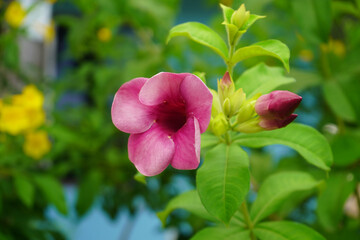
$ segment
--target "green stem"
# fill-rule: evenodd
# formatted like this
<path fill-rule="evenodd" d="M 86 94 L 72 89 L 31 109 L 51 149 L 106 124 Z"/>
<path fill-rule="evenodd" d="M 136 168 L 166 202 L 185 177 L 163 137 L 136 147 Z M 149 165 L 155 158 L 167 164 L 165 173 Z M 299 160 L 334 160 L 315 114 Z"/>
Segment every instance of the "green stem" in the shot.
<path fill-rule="evenodd" d="M 233 68 L 234 66 L 232 62 L 232 57 L 235 51 L 235 45 L 232 41 L 232 43 L 230 43 L 229 50 L 229 58 L 227 62 L 226 61 L 227 68 L 227 70 L 229 73 L 231 77 L 233 73 Z"/>
<path fill-rule="evenodd" d="M 253 232 L 253 228 L 254 226 L 251 220 L 247 206 L 246 201 L 243 201 L 243 202 L 240 207 L 240 209 L 242 212 L 244 216 L 245 224 L 246 224 L 248 229 L 249 229 L 250 233 L 251 240 L 256 240 L 256 237 Z"/>
<path fill-rule="evenodd" d="M 231 142 L 231 137 L 229 133 L 230 132 L 226 132 L 224 136 L 225 143 L 228 145 L 231 145 L 232 141 Z"/>
<path fill-rule="evenodd" d="M 231 76 L 232 76 L 233 72 L 233 66 L 232 65 L 228 65 L 227 69 L 227 73 L 228 71 Z"/>

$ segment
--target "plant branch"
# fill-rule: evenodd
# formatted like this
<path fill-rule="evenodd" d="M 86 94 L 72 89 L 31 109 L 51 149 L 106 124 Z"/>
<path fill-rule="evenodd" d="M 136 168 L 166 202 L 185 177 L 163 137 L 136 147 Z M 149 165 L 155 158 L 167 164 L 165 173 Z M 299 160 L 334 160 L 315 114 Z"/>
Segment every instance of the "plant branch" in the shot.
<path fill-rule="evenodd" d="M 231 145 L 232 141 L 231 142 L 231 137 L 229 133 L 230 132 L 226 132 L 224 136 L 225 144 L 230 145 Z"/>
<path fill-rule="evenodd" d="M 256 237 L 253 232 L 253 228 L 254 226 L 251 220 L 247 206 L 246 201 L 243 201 L 243 202 L 240 207 L 240 209 L 242 212 L 244 216 L 245 224 L 246 224 L 248 229 L 249 229 L 250 233 L 251 240 L 256 240 Z"/>

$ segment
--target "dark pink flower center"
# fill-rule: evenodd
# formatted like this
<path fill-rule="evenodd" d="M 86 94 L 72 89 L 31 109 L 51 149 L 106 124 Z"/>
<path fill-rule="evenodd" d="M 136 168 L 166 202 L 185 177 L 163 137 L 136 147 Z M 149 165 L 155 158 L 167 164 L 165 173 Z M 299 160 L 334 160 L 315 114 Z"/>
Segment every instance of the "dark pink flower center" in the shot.
<path fill-rule="evenodd" d="M 164 102 L 158 105 L 156 109 L 156 122 L 167 131 L 171 134 L 176 132 L 186 123 L 187 117 L 186 106 L 184 101 L 164 101 Z"/>

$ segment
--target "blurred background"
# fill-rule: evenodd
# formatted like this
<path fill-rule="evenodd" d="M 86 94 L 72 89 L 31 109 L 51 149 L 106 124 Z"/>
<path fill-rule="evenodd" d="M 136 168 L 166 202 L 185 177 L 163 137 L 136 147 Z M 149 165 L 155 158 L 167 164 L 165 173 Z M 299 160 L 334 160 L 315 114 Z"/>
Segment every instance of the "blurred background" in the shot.
<path fill-rule="evenodd" d="M 164 209 L 169 200 L 180 193 L 194 188 L 195 171 L 178 171 L 170 168 L 158 176 L 145 179 L 137 173 L 127 156 L 127 134 L 118 131 L 111 122 L 110 109 L 114 94 L 123 83 L 137 77 L 150 77 L 161 71 L 205 73 L 209 87 L 216 88 L 216 80 L 225 73 L 225 65 L 217 55 L 206 48 L 181 37 L 173 39 L 169 44 L 164 43 L 171 26 L 188 21 L 198 21 L 210 26 L 226 38 L 218 0 L 20 0 L 14 1 L 0 0 L 0 240 L 27 239 L 122 239 L 188 239 L 197 231 L 207 225 L 205 221 L 178 209 L 168 218 L 167 228 L 163 228 L 155 213 Z M 296 193 L 283 208 L 280 214 L 272 215 L 271 219 L 290 219 L 308 224 L 329 239 L 359 240 L 360 232 L 360 45 L 360 0 L 354 0 L 221 0 L 223 4 L 237 8 L 243 2 L 251 13 L 268 16 L 257 22 L 241 40 L 243 46 L 268 39 L 279 39 L 290 47 L 291 55 L 291 70 L 287 77 L 294 77 L 297 82 L 284 88 L 300 94 L 303 98 L 297 121 L 314 127 L 324 134 L 330 142 L 335 161 L 326 183 L 318 191 Z M 256 197 L 256 190 L 270 173 L 292 169 L 307 171 L 315 175 L 324 174 L 309 165 L 289 148 L 277 145 L 251 151 L 252 192 L 249 196 L 250 201 Z M 243 61 L 235 70 L 234 79 L 261 60 L 270 66 L 282 66 L 276 59 L 264 58 Z"/>

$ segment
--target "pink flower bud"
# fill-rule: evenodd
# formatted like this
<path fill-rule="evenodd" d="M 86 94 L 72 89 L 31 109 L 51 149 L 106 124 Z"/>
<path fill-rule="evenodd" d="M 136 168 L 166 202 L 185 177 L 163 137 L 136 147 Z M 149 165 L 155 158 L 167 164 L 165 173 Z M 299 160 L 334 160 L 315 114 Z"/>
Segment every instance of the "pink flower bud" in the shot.
<path fill-rule="evenodd" d="M 226 72 L 223 77 L 221 81 L 220 80 L 221 86 L 229 86 L 233 83 L 232 82 L 229 72 Z"/>
<path fill-rule="evenodd" d="M 234 94 L 235 90 L 235 86 L 233 81 L 232 80 L 230 75 L 229 72 L 226 72 L 223 77 L 219 82 L 218 80 L 218 93 L 221 105 L 222 103 L 223 105 L 224 100 Z"/>
<path fill-rule="evenodd" d="M 284 127 L 291 123 L 297 116 L 297 114 L 291 114 L 291 115 L 287 117 L 284 119 L 267 119 L 263 117 L 260 117 L 260 120 L 259 125 L 263 128 L 267 130 L 272 130 Z"/>
<path fill-rule="evenodd" d="M 260 117 L 260 121 L 259 125 L 265 129 L 270 130 L 278 128 L 284 127 L 293 121 L 297 116 L 296 114 L 292 114 L 301 102 L 302 97 L 298 95 L 288 91 L 274 91 L 270 93 L 262 96 L 257 100 L 255 106 L 255 110 Z"/>

